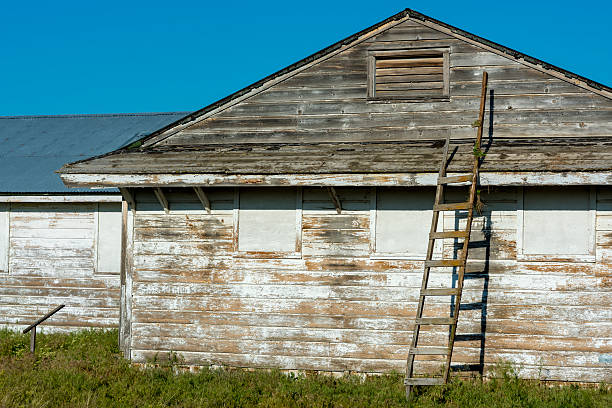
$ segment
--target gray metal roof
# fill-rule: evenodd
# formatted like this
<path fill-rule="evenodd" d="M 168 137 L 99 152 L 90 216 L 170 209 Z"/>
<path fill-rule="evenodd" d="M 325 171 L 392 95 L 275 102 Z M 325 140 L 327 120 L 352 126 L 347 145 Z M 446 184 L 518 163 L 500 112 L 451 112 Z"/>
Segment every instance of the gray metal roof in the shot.
<path fill-rule="evenodd" d="M 39 116 L 0 116 L 0 193 L 59 193 L 92 192 L 88 189 L 73 189 L 65 187 L 60 178 L 55 172 L 65 164 L 112 151 L 127 145 L 189 114 L 189 112 L 169 112 L 163 113 L 108 114 Z M 105 191 L 117 191 L 112 189 Z"/>

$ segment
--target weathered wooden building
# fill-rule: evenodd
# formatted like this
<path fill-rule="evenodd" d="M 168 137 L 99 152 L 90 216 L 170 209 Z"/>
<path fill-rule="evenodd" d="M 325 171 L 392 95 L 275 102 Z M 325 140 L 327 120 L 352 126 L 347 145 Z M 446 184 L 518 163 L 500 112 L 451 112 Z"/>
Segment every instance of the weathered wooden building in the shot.
<path fill-rule="evenodd" d="M 612 381 L 612 142 L 612 89 L 407 9 L 142 139 L 137 145 L 62 167 L 60 174 L 66 186 L 123 188 L 132 210 L 124 221 L 126 250 L 121 336 L 124 353 L 137 363 L 169 350 L 182 354 L 186 363 L 335 371 L 383 372 L 404 369 L 419 290 L 442 141 L 448 134 L 456 147 L 449 171 L 466 171 L 471 164 L 482 72 L 487 70 L 490 78 L 480 181 L 484 209 L 475 221 L 453 363 L 457 369 L 487 372 L 498 360 L 515 363 L 524 377 L 569 381 Z M 443 229 L 454 230 L 466 221 L 460 210 L 443 216 Z M 449 240 L 436 248 L 437 255 L 457 254 L 458 240 Z M 432 281 L 450 287 L 455 277 L 446 270 L 432 275 Z M 446 328 L 433 328 L 422 335 L 434 339 L 449 335 Z M 448 315 L 450 300 L 440 299 L 436 313 Z M 459 187 L 446 198 L 465 199 L 465 189 Z M 423 360 L 417 369 L 425 370 L 433 365 Z"/>
<path fill-rule="evenodd" d="M 80 159 L 121 147 L 185 115 L 185 113 L 157 114 L 72 115 L 0 117 L 0 328 L 23 328 L 60 304 L 67 304 L 66 308 L 44 324 L 53 330 L 66 330 L 78 327 L 117 327 L 119 323 L 119 283 L 121 239 L 122 198 L 117 188 L 107 188 L 95 191 L 88 189 L 67 189 L 55 172 L 63 163 Z"/>

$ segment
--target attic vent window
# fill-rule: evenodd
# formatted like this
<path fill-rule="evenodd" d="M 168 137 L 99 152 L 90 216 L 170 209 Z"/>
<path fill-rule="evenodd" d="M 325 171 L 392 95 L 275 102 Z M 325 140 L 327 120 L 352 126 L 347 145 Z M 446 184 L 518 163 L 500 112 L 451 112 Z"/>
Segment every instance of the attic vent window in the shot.
<path fill-rule="evenodd" d="M 368 58 L 369 77 L 368 98 L 374 100 L 414 100 L 445 99 L 449 98 L 449 51 L 445 49 L 430 50 L 415 50 L 371 51 Z"/>

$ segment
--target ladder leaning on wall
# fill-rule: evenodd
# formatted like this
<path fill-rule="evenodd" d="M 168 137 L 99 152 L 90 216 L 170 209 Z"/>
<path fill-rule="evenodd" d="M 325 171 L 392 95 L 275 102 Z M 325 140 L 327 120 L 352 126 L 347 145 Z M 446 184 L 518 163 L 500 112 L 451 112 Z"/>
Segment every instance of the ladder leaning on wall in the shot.
<path fill-rule="evenodd" d="M 483 72 L 480 106 L 477 135 L 473 151 L 474 155 L 472 174 L 447 176 L 446 171 L 448 164 L 448 155 L 451 137 L 447 137 L 444 147 L 442 161 L 439 172 L 435 197 L 432 220 L 423 275 L 414 327 L 414 331 L 407 361 L 405 384 L 407 398 L 410 398 L 412 387 L 416 385 L 435 385 L 447 383 L 449 375 L 463 286 L 463 280 L 466 267 L 478 176 L 479 163 L 482 156 L 480 148 L 482 137 L 488 74 Z M 442 376 L 414 377 L 414 364 L 416 355 L 432 355 L 443 356 L 444 363 Z M 421 326 L 449 326 L 448 345 L 443 347 L 429 347 L 419 345 L 419 337 Z M 426 298 L 437 297 L 450 295 L 453 306 L 450 317 L 423 317 Z M 467 211 L 466 230 L 443 231 L 438 233 L 438 222 L 441 211 Z M 463 239 L 462 248 L 458 259 L 432 259 L 435 241 L 440 239 Z M 431 268 L 441 268 L 457 268 L 457 278 L 456 287 L 444 288 L 429 288 L 428 285 Z M 461 203 L 443 203 L 445 186 L 449 184 L 469 182 L 469 200 Z"/>

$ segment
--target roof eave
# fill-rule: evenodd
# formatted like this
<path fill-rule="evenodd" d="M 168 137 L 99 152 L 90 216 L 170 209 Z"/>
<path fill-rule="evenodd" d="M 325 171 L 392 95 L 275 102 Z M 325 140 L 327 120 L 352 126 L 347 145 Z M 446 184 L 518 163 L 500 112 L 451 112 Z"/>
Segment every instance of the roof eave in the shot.
<path fill-rule="evenodd" d="M 204 186 L 225 187 L 250 186 L 343 186 L 360 187 L 435 186 L 437 182 L 437 172 L 425 173 L 358 173 L 324 174 L 197 174 L 103 174 L 65 173 L 60 175 L 66 187 L 86 187 L 93 188 L 116 187 L 133 187 L 138 188 L 149 187 L 185 187 Z M 608 185 L 612 183 L 612 169 L 603 171 L 559 172 L 480 172 L 480 185 L 513 186 L 530 186 L 553 185 L 560 186 L 583 185 Z"/>

